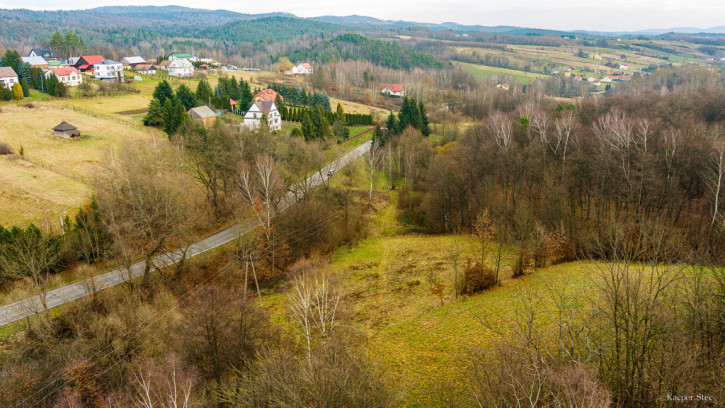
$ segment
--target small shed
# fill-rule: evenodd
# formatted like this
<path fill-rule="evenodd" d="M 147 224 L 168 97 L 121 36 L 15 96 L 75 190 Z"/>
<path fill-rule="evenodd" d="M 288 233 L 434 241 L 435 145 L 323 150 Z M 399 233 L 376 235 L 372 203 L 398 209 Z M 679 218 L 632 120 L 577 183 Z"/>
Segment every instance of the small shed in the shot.
<path fill-rule="evenodd" d="M 59 136 L 67 139 L 71 138 L 80 137 L 80 131 L 74 126 L 64 121 L 60 123 L 60 124 L 53 128 L 54 134 L 55 136 Z"/>
<path fill-rule="evenodd" d="M 207 106 L 201 106 L 190 109 L 188 112 L 190 116 L 194 122 L 202 124 L 206 127 L 213 126 L 216 120 L 217 116 L 215 112 Z"/>

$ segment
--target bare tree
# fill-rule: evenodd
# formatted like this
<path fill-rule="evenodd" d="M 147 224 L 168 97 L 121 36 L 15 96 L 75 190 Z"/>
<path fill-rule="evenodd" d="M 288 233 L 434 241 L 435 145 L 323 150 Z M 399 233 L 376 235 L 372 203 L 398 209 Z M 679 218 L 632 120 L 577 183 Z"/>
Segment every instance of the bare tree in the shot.
<path fill-rule="evenodd" d="M 104 172 L 96 181 L 97 194 L 102 213 L 111 235 L 116 253 L 122 260 L 128 273 L 135 259 L 140 256 L 145 262 L 142 285 L 148 285 L 154 257 L 169 248 L 190 239 L 189 233 L 195 222 L 196 215 L 193 191 L 184 186 L 184 177 L 176 167 L 164 161 L 165 157 L 142 149 L 134 149 L 126 147 L 119 152 L 118 158 L 112 157 L 106 161 Z"/>
<path fill-rule="evenodd" d="M 489 116 L 488 121 L 488 134 L 497 146 L 500 152 L 507 152 L 513 139 L 513 124 L 508 116 L 502 112 L 498 111 Z"/>
<path fill-rule="evenodd" d="M 704 177 L 707 186 L 711 195 L 711 207 L 712 215 L 710 225 L 711 230 L 714 227 L 719 215 L 720 199 L 723 189 L 723 183 L 725 180 L 725 140 L 715 140 L 715 146 L 714 153 L 708 164 L 708 170 Z"/>
<path fill-rule="evenodd" d="M 370 149 L 366 158 L 366 163 L 369 168 L 370 172 L 370 184 L 369 193 L 368 208 L 371 208 L 371 204 L 373 191 L 374 172 L 379 165 L 382 160 L 384 152 L 379 139 L 374 138 L 371 144 Z"/>

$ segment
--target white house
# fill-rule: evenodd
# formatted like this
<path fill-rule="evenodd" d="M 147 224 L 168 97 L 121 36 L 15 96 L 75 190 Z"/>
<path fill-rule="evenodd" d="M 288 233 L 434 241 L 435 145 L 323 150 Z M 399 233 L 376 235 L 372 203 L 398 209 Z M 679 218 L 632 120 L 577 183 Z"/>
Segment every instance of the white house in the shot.
<path fill-rule="evenodd" d="M 8 89 L 12 90 L 15 83 L 19 82 L 18 76 L 12 67 L 0 67 L 0 84 L 4 87 Z"/>
<path fill-rule="evenodd" d="M 60 82 L 67 86 L 77 86 L 81 84 L 83 79 L 80 71 L 73 67 L 56 67 L 45 70 L 45 78 L 48 79 L 51 75 L 55 75 Z"/>
<path fill-rule="evenodd" d="M 157 71 L 156 67 L 154 65 L 150 64 L 138 64 L 133 67 L 133 71 L 139 74 L 146 75 L 155 75 Z"/>
<path fill-rule="evenodd" d="M 167 58 L 167 60 L 172 61 L 181 59 L 190 60 L 196 58 L 192 55 L 188 53 L 175 52 L 170 54 Z"/>
<path fill-rule="evenodd" d="M 273 131 L 279 131 L 281 128 L 281 117 L 273 101 L 256 101 L 244 116 L 244 125 L 251 129 L 257 128 L 261 122 L 262 116 L 266 116 L 269 128 Z"/>
<path fill-rule="evenodd" d="M 302 63 L 296 66 L 293 66 L 291 73 L 294 75 L 309 75 L 313 73 L 313 67 L 308 63 Z"/>
<path fill-rule="evenodd" d="M 167 68 L 168 75 L 179 77 L 189 77 L 193 76 L 194 70 L 193 65 L 188 60 L 184 59 L 177 59 L 170 62 Z"/>
<path fill-rule="evenodd" d="M 381 89 L 381 93 L 390 96 L 395 96 L 400 97 L 404 96 L 405 92 L 404 86 L 401 84 L 385 84 L 382 90 Z"/>
<path fill-rule="evenodd" d="M 121 80 L 122 82 L 124 78 L 123 69 L 123 65 L 119 62 L 111 60 L 106 60 L 99 63 L 94 64 L 94 75 L 95 79 L 106 81 L 112 81 L 110 82 Z"/>
<path fill-rule="evenodd" d="M 629 69 L 629 66 L 626 64 L 621 64 L 620 66 L 619 64 L 619 69 L 625 71 Z"/>
<path fill-rule="evenodd" d="M 601 82 L 606 83 L 610 83 L 612 82 L 612 78 L 608 77 L 610 76 L 604 76 L 606 77 L 602 78 Z"/>
<path fill-rule="evenodd" d="M 587 80 L 587 81 L 592 83 L 597 81 L 597 78 L 596 78 L 592 76 L 593 77 L 589 77 Z"/>

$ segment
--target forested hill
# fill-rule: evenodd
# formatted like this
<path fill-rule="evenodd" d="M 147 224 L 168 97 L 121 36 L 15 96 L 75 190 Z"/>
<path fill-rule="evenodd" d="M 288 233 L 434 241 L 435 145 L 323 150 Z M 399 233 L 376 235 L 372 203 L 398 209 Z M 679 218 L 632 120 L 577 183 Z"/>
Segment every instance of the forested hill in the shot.
<path fill-rule="evenodd" d="M 394 69 L 429 68 L 443 68 L 444 64 L 438 60 L 432 55 L 400 47 L 399 43 L 371 39 L 358 34 L 348 34 L 339 35 L 328 41 L 321 42 L 310 48 L 298 50 L 288 55 L 290 61 L 311 61 L 323 64 L 338 60 L 366 60 L 377 65 Z"/>
<path fill-rule="evenodd" d="M 334 24 L 311 20 L 287 17 L 275 16 L 250 20 L 233 22 L 220 26 L 206 28 L 199 33 L 201 37 L 217 40 L 229 40 L 235 42 L 253 42 L 271 39 L 278 41 L 289 40 L 304 35 L 317 35 L 325 33 L 335 33 L 348 32 L 355 29 Z"/>

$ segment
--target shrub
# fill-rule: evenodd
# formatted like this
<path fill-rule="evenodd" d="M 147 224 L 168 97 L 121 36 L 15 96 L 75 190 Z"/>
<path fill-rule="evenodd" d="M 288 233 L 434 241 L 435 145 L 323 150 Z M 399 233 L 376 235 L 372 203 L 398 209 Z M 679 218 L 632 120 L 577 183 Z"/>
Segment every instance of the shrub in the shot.
<path fill-rule="evenodd" d="M 468 294 L 472 294 L 484 291 L 493 287 L 496 285 L 496 279 L 495 272 L 487 266 L 479 263 L 477 263 L 468 266 L 464 272 L 463 288 L 462 292 Z"/>
<path fill-rule="evenodd" d="M 512 277 L 517 278 L 523 276 L 530 267 L 530 263 L 531 261 L 530 256 L 527 248 L 522 248 L 519 253 L 519 257 L 517 258 L 516 262 L 512 268 Z"/>
<path fill-rule="evenodd" d="M 0 155 L 7 155 L 12 154 L 14 153 L 14 149 L 7 143 L 0 141 Z"/>

